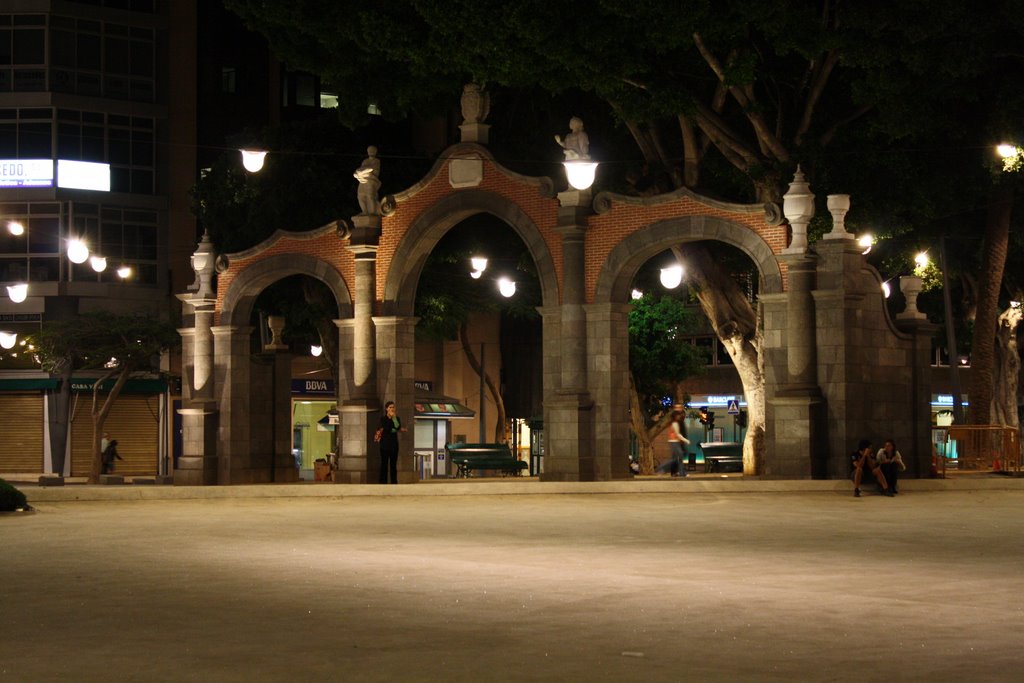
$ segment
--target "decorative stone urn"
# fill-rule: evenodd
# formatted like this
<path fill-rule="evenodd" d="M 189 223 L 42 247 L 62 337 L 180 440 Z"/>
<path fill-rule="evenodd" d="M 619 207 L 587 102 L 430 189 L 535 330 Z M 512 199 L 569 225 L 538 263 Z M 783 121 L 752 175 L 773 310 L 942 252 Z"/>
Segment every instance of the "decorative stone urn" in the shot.
<path fill-rule="evenodd" d="M 267 325 L 271 332 L 271 339 L 266 348 L 271 349 L 283 349 L 288 347 L 282 342 L 282 335 L 286 320 L 284 316 L 271 315 L 267 317 Z"/>
<path fill-rule="evenodd" d="M 917 309 L 917 298 L 923 286 L 921 278 L 917 276 L 900 276 L 900 289 L 905 298 L 906 304 L 904 311 L 898 314 L 897 318 L 901 320 L 927 320 L 926 315 Z"/>
<path fill-rule="evenodd" d="M 850 195 L 846 194 L 834 194 L 827 196 L 827 207 L 833 218 L 833 226 L 831 231 L 824 236 L 825 239 L 853 239 L 854 236 L 845 230 L 845 216 L 848 212 L 850 207 Z"/>
<path fill-rule="evenodd" d="M 807 227 L 815 212 L 814 200 L 815 196 L 811 191 L 800 166 L 798 165 L 793 182 L 789 184 L 789 189 L 783 198 L 783 211 L 792 228 L 792 238 L 789 246 L 782 252 L 788 254 L 801 254 L 806 253 L 808 245 L 807 236 Z"/>

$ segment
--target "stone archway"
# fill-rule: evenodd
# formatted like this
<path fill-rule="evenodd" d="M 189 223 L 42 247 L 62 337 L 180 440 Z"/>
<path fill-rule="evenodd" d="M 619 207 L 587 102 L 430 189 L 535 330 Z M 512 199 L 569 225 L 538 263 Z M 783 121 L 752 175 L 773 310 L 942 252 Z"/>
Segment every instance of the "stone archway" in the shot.
<path fill-rule="evenodd" d="M 351 301 L 348 289 L 340 273 L 323 260 L 304 254 L 281 254 L 266 257 L 248 266 L 233 279 L 223 299 L 219 326 L 213 328 L 215 367 L 220 378 L 216 385 L 221 431 L 218 441 L 218 482 L 223 483 L 283 482 L 296 480 L 297 475 L 291 455 L 291 355 L 284 345 L 265 347 L 263 354 L 253 358 L 248 352 L 251 334 L 250 318 L 255 300 L 265 288 L 288 276 L 303 275 L 322 281 L 333 294 L 337 305 L 339 318 L 350 315 Z M 263 414 L 267 419 L 256 419 Z"/>
<path fill-rule="evenodd" d="M 508 224 L 524 242 L 535 263 L 540 281 L 543 305 L 557 304 L 559 287 L 551 252 L 536 225 L 518 205 L 500 195 L 482 190 L 467 190 L 445 197 L 425 211 L 412 223 L 394 254 L 385 284 L 382 311 L 385 315 L 413 316 L 417 284 L 427 258 L 440 239 L 455 225 L 473 215 L 487 213 Z"/>
<path fill-rule="evenodd" d="M 750 257 L 760 273 L 761 284 L 760 291 L 765 295 L 781 295 L 783 290 L 783 274 L 773 249 L 762 237 L 747 226 L 715 216 L 691 215 L 657 221 L 632 232 L 611 249 L 598 274 L 592 303 L 587 306 L 588 339 L 600 340 L 599 353 L 591 352 L 591 391 L 598 408 L 598 424 L 605 432 L 601 438 L 617 445 L 625 452 L 631 427 L 629 420 L 629 344 L 628 321 L 630 295 L 633 278 L 645 262 L 656 255 L 681 243 L 708 240 L 718 241 L 735 247 Z"/>

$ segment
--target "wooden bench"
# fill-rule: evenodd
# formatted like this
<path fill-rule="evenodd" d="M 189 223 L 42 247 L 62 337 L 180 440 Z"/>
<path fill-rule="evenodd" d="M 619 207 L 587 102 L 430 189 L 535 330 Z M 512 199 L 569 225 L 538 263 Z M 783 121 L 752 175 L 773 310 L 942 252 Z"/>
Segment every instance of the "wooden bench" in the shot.
<path fill-rule="evenodd" d="M 705 469 L 706 473 L 743 470 L 742 444 L 735 442 L 707 442 L 699 444 L 704 456 Z"/>
<path fill-rule="evenodd" d="M 446 445 L 445 449 L 447 457 L 450 463 L 457 467 L 456 477 L 468 478 L 471 470 L 494 470 L 513 475 L 518 476 L 528 467 L 527 463 L 519 460 L 513 456 L 507 444 L 471 443 L 454 443 Z"/>

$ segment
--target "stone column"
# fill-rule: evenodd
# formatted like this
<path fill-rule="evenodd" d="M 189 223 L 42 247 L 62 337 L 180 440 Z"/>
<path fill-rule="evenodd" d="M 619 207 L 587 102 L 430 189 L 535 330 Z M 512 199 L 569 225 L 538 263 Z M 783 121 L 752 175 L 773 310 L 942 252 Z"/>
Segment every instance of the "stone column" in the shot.
<path fill-rule="evenodd" d="M 335 321 L 339 328 L 339 383 L 345 380 L 346 388 L 339 388 L 340 438 L 339 449 L 339 468 L 333 480 L 337 483 L 375 483 L 377 479 L 376 449 L 372 442 L 372 435 L 380 415 L 380 406 L 376 384 L 375 371 L 377 356 L 373 315 L 376 302 L 376 258 L 383 217 L 373 214 L 360 214 L 353 217 L 353 228 L 348 248 L 355 255 L 355 273 L 353 315 L 351 320 Z"/>
<path fill-rule="evenodd" d="M 215 271 L 215 255 L 208 234 L 204 235 L 191 259 L 191 264 L 196 274 L 196 280 L 189 288 L 190 292 L 178 296 L 192 311 L 193 327 L 183 333 L 183 371 L 188 374 L 183 383 L 183 407 L 178 411 L 182 417 L 183 451 L 178 460 L 173 482 L 177 485 L 209 485 L 217 482 L 217 442 L 218 419 L 215 394 L 213 332 L 216 298 L 213 283 Z"/>
<path fill-rule="evenodd" d="M 827 457 L 822 426 L 824 405 L 817 379 L 817 343 L 814 300 L 812 295 L 815 279 L 815 257 L 807 253 L 782 254 L 779 258 L 788 265 L 788 288 L 786 294 L 786 314 L 785 339 L 787 376 L 785 383 L 770 401 L 773 427 L 770 437 L 773 444 L 772 455 L 765 467 L 766 476 L 792 478 L 825 478 L 827 474 Z"/>
<path fill-rule="evenodd" d="M 594 434 L 594 478 L 599 480 L 632 478 L 628 465 L 630 427 L 629 412 L 629 347 L 628 318 L 631 306 L 627 304 L 590 304 L 585 306 L 588 332 L 588 373 L 594 404 L 593 414 Z"/>
<path fill-rule="evenodd" d="M 419 481 L 418 473 L 414 471 L 413 459 L 415 404 L 414 392 L 415 364 L 415 328 L 418 318 L 395 316 L 373 317 L 373 322 L 377 331 L 378 364 L 380 369 L 378 390 L 383 402 L 390 400 L 395 402 L 397 414 L 408 431 L 399 435 L 398 482 L 404 484 Z M 369 469 L 376 474 L 379 470 L 379 462 L 370 457 L 373 464 Z M 376 419 L 370 426 L 367 435 L 368 440 L 376 426 Z M 378 454 L 375 446 L 372 450 L 373 457 Z"/>
<path fill-rule="evenodd" d="M 912 336 L 911 388 L 909 396 L 910 432 L 912 442 L 909 449 L 901 445 L 900 450 L 908 471 L 902 476 L 928 478 L 931 472 L 931 412 L 930 401 L 932 393 L 931 374 L 931 339 L 941 327 L 929 322 L 926 315 L 917 309 L 916 300 L 921 287 L 921 279 L 915 276 L 900 277 L 900 286 L 906 298 L 906 309 L 896 316 L 895 324 L 899 330 Z"/>
<path fill-rule="evenodd" d="M 217 484 L 247 483 L 241 471 L 253 469 L 253 455 L 251 447 L 251 359 L 250 338 L 254 328 L 247 326 L 217 326 L 212 328 L 214 339 L 214 374 L 216 385 L 216 396 L 220 419 L 217 441 Z"/>
<path fill-rule="evenodd" d="M 249 473 L 244 479 L 251 482 L 293 483 L 298 480 L 298 473 L 292 453 L 291 412 L 291 377 L 292 355 L 288 346 L 284 344 L 281 335 L 286 322 L 282 316 L 268 316 L 268 324 L 272 333 L 271 342 L 263 347 L 264 354 L 272 359 L 269 408 L 271 422 L 268 436 L 265 441 L 269 454 L 252 453 L 258 460 L 249 463 Z M 255 433 L 250 443 L 255 444 Z"/>
<path fill-rule="evenodd" d="M 584 244 L 587 217 L 590 213 L 591 196 L 589 191 L 570 190 L 559 194 L 560 206 L 556 230 L 562 235 L 563 266 L 559 326 L 559 374 L 554 394 L 545 397 L 545 430 L 546 450 L 542 480 L 571 481 L 594 480 L 598 468 L 594 460 L 594 404 L 589 392 L 587 370 L 587 322 L 583 304 L 585 299 Z"/>

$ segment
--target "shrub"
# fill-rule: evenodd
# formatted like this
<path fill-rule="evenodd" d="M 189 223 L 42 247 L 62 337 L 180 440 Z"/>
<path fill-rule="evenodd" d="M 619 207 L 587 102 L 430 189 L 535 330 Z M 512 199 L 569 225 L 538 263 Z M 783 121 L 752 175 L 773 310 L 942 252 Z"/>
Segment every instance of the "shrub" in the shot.
<path fill-rule="evenodd" d="M 26 496 L 18 489 L 0 478 L 0 511 L 13 511 L 19 509 L 27 509 L 28 507 Z"/>

